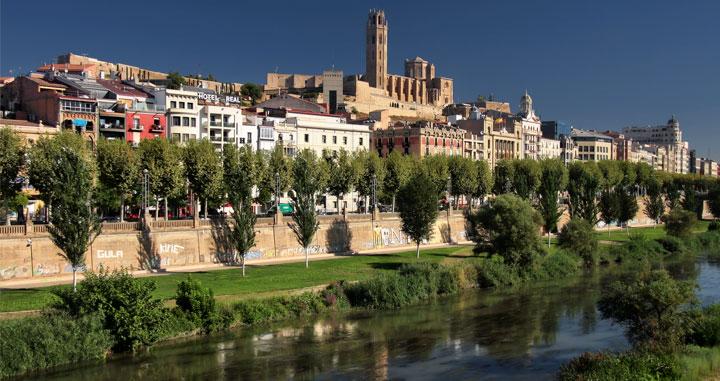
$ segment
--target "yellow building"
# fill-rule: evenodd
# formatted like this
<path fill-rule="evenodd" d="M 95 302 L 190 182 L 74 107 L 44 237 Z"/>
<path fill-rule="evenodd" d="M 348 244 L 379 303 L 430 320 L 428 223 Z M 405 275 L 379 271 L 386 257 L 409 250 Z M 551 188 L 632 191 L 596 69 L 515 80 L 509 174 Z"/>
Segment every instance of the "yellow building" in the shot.
<path fill-rule="evenodd" d="M 612 137 L 596 132 L 577 129 L 573 129 L 571 132 L 571 136 L 575 144 L 577 151 L 577 160 L 586 161 L 615 160 L 615 153 L 614 140 Z"/>

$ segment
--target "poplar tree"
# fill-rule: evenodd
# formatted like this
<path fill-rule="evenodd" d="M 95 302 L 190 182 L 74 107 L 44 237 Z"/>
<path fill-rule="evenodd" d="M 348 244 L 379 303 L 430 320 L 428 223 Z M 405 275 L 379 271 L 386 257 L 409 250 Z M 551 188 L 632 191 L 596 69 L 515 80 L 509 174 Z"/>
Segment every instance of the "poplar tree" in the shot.
<path fill-rule="evenodd" d="M 559 199 L 560 193 L 566 191 L 568 180 L 568 172 L 566 168 L 559 159 L 546 159 L 540 162 L 541 172 L 538 190 L 539 202 L 538 204 L 540 213 L 543 219 L 545 229 L 548 237 L 548 246 L 550 246 L 550 235 L 552 231 L 557 231 L 557 223 L 561 214 L 561 210 L 559 204 Z"/>
<path fill-rule="evenodd" d="M 10 214 L 13 202 L 22 186 L 22 181 L 19 181 L 19 175 L 25 161 L 25 151 L 20 136 L 9 128 L 2 128 L 0 131 L 0 203 L 6 212 L 6 224 L 10 225 Z"/>
<path fill-rule="evenodd" d="M 97 148 L 97 160 L 99 180 L 106 189 L 110 190 L 119 197 L 120 205 L 120 221 L 124 222 L 126 200 L 132 195 L 132 191 L 136 188 L 140 181 L 140 167 L 137 153 L 128 143 L 122 140 L 114 140 L 100 139 Z"/>
<path fill-rule="evenodd" d="M 309 248 L 319 227 L 319 223 L 315 209 L 316 201 L 316 194 L 324 188 L 322 169 L 318 164 L 318 160 L 316 155 L 312 150 L 306 149 L 298 154 L 293 163 L 293 195 L 292 197 L 295 211 L 292 217 L 293 222 L 290 226 L 299 244 L 304 248 L 306 269 L 309 265 Z"/>
<path fill-rule="evenodd" d="M 185 176 L 188 180 L 190 188 L 199 200 L 204 201 L 204 218 L 207 218 L 208 212 L 208 201 L 213 199 L 217 200 L 221 198 L 223 187 L 223 172 L 222 161 L 213 144 L 206 139 L 188 141 L 182 149 L 182 155 L 184 166 Z M 193 209 L 197 206 L 193 204 Z"/>
<path fill-rule="evenodd" d="M 388 156 L 385 161 L 386 173 L 383 183 L 383 192 L 384 194 L 392 197 L 392 212 L 395 212 L 396 197 L 401 187 L 405 185 L 409 179 L 412 170 L 410 158 L 404 155 L 397 150 L 393 150 Z"/>

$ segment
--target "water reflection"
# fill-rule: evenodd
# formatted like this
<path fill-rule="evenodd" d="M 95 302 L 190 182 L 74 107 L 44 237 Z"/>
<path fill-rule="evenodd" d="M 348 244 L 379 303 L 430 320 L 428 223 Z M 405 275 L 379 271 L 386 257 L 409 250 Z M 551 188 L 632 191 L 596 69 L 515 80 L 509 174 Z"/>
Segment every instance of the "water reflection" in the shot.
<path fill-rule="evenodd" d="M 116 359 L 107 363 L 76 369 L 59 370 L 42 375 L 43 379 L 65 380 L 214 379 L 237 380 L 278 379 L 317 379 L 324 380 L 347 379 L 551 379 L 560 365 L 584 351 L 621 350 L 628 347 L 621 328 L 601 319 L 595 307 L 602 285 L 622 275 L 605 272 L 597 272 L 560 284 L 542 284 L 514 292 L 471 291 L 459 296 L 396 311 L 356 312 L 346 315 L 333 315 L 314 320 L 261 328 L 247 329 L 208 337 L 192 338 L 157 347 L 147 354 Z M 679 263 L 671 266 L 672 274 L 682 278 L 698 278 L 700 285 L 699 297 L 705 303 L 717 301 L 720 293 L 720 266 L 716 264 Z"/>

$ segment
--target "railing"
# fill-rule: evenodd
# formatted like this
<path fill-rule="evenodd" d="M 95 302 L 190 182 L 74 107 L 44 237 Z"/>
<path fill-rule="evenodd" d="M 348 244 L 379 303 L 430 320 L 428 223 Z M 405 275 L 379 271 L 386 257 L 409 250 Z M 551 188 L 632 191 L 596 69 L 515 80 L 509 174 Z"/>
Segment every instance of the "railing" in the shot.
<path fill-rule="evenodd" d="M 223 127 L 228 127 L 233 128 L 235 127 L 235 123 L 224 122 L 223 125 Z"/>
<path fill-rule="evenodd" d="M 102 224 L 102 232 L 109 232 L 132 231 L 136 231 L 141 230 L 141 224 L 138 222 L 123 222 L 107 223 L 107 222 Z"/>
<path fill-rule="evenodd" d="M 131 126 L 130 130 L 133 131 L 143 131 L 144 127 L 145 126 L 141 124 L 137 126 L 134 126 L 136 125 Z"/>
<path fill-rule="evenodd" d="M 163 126 L 159 125 L 157 125 L 153 124 L 151 127 L 151 131 L 160 132 L 162 132 L 164 130 Z"/>
<path fill-rule="evenodd" d="M 25 235 L 25 226 L 23 225 L 2 225 L 4 226 L 0 226 L 0 236 L 23 235 Z"/>
<path fill-rule="evenodd" d="M 41 224 L 43 225 L 33 225 L 33 232 L 36 233 L 47 233 L 48 231 L 47 227 L 49 226 L 45 224 Z"/>
<path fill-rule="evenodd" d="M 154 228 L 188 228 L 186 227 L 193 228 L 193 220 L 169 220 L 167 221 L 154 221 L 150 224 Z"/>
<path fill-rule="evenodd" d="M 209 124 L 210 126 L 217 127 L 222 127 L 222 122 L 216 121 L 210 121 Z"/>
<path fill-rule="evenodd" d="M 381 219 L 398 219 L 400 218 L 400 214 L 396 212 L 395 213 L 391 212 L 387 212 L 385 213 L 381 213 L 380 216 Z"/>

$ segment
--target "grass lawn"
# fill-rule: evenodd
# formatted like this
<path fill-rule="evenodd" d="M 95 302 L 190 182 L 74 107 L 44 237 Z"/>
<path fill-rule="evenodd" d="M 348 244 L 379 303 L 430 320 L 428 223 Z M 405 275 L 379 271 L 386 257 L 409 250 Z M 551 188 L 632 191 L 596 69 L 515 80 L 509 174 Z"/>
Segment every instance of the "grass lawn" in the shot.
<path fill-rule="evenodd" d="M 630 227 L 629 234 L 624 229 L 620 230 L 611 230 L 608 234 L 608 230 L 598 230 L 596 234 L 599 240 L 608 241 L 628 241 L 632 234 L 641 234 L 650 239 L 654 239 L 666 236 L 664 225 L 658 225 L 654 227 L 640 227 L 636 228 Z M 695 232 L 702 232 L 706 231 L 709 224 L 709 221 L 699 221 L 695 228 Z"/>
<path fill-rule="evenodd" d="M 175 273 L 148 278 L 157 283 L 156 296 L 163 299 L 170 299 L 174 297 L 177 283 L 189 274 L 194 278 L 200 280 L 204 286 L 211 288 L 220 301 L 225 302 L 252 297 L 265 296 L 297 289 L 325 285 L 337 280 L 347 280 L 352 281 L 366 279 L 379 272 L 396 270 L 401 264 L 416 261 L 414 249 L 410 251 L 390 254 L 360 255 L 344 258 L 311 262 L 308 270 L 303 263 L 295 263 L 259 266 L 248 266 L 245 279 L 241 275 L 241 269 L 235 267 L 225 270 L 185 273 Z M 51 287 L 44 288 L 0 290 L 0 312 L 18 311 L 40 309 L 48 305 L 55 297 L 50 293 Z M 481 261 L 483 258 L 472 255 L 472 246 L 459 246 L 421 250 L 421 261 L 449 263 L 461 260 Z"/>

